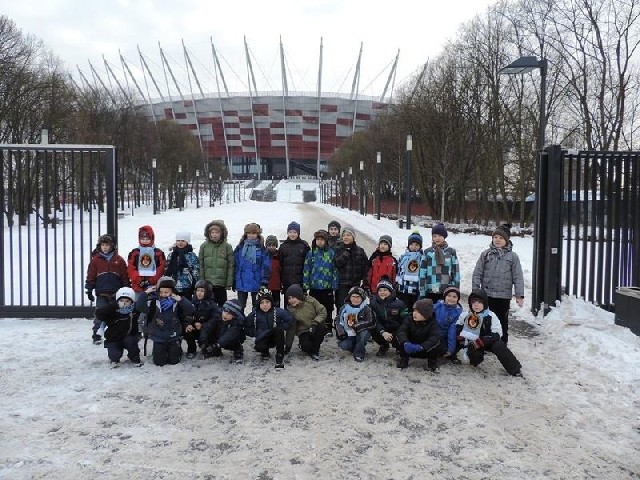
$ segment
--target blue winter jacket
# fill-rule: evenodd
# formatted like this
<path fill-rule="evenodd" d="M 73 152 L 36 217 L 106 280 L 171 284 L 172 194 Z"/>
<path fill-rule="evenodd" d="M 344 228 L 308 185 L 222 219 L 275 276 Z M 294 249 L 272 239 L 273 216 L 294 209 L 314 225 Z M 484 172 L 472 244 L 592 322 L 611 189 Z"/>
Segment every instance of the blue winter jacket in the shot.
<path fill-rule="evenodd" d="M 455 305 L 446 305 L 443 300 L 439 300 L 434 307 L 434 315 L 440 331 L 440 335 L 447 345 L 447 351 L 451 354 L 455 352 L 456 344 L 456 323 L 463 311 L 462 307 L 459 303 Z"/>
<path fill-rule="evenodd" d="M 268 312 L 264 312 L 259 308 L 254 309 L 246 318 L 245 323 L 244 330 L 247 336 L 255 337 L 256 342 L 266 337 L 276 325 L 280 327 L 284 330 L 288 330 L 294 325 L 294 320 L 289 311 L 276 307 L 272 307 Z"/>
<path fill-rule="evenodd" d="M 242 256 L 244 241 L 241 241 L 234 250 L 235 262 L 235 277 L 234 286 L 237 291 L 250 292 L 255 292 L 259 291 L 261 286 L 268 284 L 271 272 L 271 261 L 268 251 L 261 241 L 256 248 L 256 258 L 254 263 Z"/>

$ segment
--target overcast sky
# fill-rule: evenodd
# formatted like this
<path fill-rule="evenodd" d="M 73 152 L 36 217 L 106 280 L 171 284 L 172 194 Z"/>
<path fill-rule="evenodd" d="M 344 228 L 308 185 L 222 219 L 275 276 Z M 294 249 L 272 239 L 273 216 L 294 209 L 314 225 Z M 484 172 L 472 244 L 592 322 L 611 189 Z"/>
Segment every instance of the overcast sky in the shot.
<path fill-rule="evenodd" d="M 371 95 L 380 94 L 398 50 L 400 54 L 396 85 L 405 80 L 427 60 L 438 55 L 446 41 L 454 37 L 461 24 L 484 12 L 496 0 L 411 0 L 395 2 L 376 0 L 245 0 L 241 1 L 225 0 L 120 0 L 98 1 L 74 0 L 1 0 L 1 12 L 16 22 L 20 28 L 39 37 L 77 74 L 76 65 L 89 74 L 88 60 L 102 74 L 105 70 L 102 54 L 119 76 L 123 70 L 118 54 L 119 49 L 137 77 L 140 64 L 138 45 L 153 69 L 157 68 L 158 81 L 164 84 L 158 46 L 159 41 L 184 88 L 189 89 L 181 41 L 185 43 L 205 90 L 214 90 L 211 38 L 219 54 L 231 91 L 245 91 L 247 77 L 243 38 L 247 39 L 259 91 L 280 90 L 279 38 L 282 38 L 289 71 L 289 90 L 314 91 L 317 83 L 320 38 L 323 37 L 323 90 L 346 93 L 350 91 L 361 41 L 363 45 L 360 92 Z"/>

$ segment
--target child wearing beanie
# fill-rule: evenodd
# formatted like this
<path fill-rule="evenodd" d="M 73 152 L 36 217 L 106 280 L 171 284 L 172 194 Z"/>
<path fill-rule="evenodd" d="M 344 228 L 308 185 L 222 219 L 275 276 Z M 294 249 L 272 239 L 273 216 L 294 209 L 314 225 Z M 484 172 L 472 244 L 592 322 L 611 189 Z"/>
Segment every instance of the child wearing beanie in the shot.
<path fill-rule="evenodd" d="M 176 233 L 175 243 L 167 257 L 167 263 L 165 275 L 172 277 L 176 282 L 176 289 L 179 294 L 191 300 L 196 282 L 199 280 L 199 261 L 197 256 L 194 252 L 190 240 L 191 236 L 189 232 L 182 231 Z"/>
<path fill-rule="evenodd" d="M 398 342 L 402 347 L 400 350 L 400 359 L 396 367 L 402 369 L 407 368 L 409 363 L 409 358 L 416 358 L 427 359 L 427 365 L 429 370 L 435 373 L 438 368 L 437 358 L 443 355 L 446 351 L 446 347 L 440 339 L 439 328 L 437 323 L 433 315 L 433 302 L 429 299 L 421 299 L 414 303 L 412 313 L 406 317 L 397 332 L 397 338 Z"/>
<path fill-rule="evenodd" d="M 391 279 L 396 279 L 398 268 L 398 261 L 392 254 L 391 250 L 392 246 L 392 238 L 388 235 L 382 235 L 379 239 L 378 247 L 374 253 L 370 256 L 369 261 L 370 266 L 368 274 L 368 285 L 370 286 L 372 294 L 376 293 L 378 283 L 384 277 Z"/>
<path fill-rule="evenodd" d="M 423 254 L 419 273 L 420 295 L 421 298 L 430 298 L 435 304 L 444 298 L 443 293 L 449 286 L 459 288 L 460 284 L 460 274 L 458 260 L 456 250 L 449 246 L 446 241 L 448 233 L 444 224 L 440 223 L 435 223 L 432 228 L 432 244 L 429 248 L 425 249 Z"/>
<path fill-rule="evenodd" d="M 281 292 L 281 260 L 280 253 L 278 249 L 279 243 L 277 237 L 274 235 L 268 235 L 265 240 L 265 245 L 270 258 L 271 271 L 269 279 L 268 288 L 271 292 L 273 301 L 275 306 L 280 306 Z"/>
<path fill-rule="evenodd" d="M 328 223 L 327 229 L 329 236 L 328 244 L 331 249 L 335 248 L 336 244 L 340 239 L 340 235 L 342 226 L 337 220 L 333 220 Z"/>
<path fill-rule="evenodd" d="M 328 246 L 329 235 L 327 231 L 322 229 L 315 232 L 311 250 L 307 253 L 304 264 L 303 277 L 303 288 L 308 291 L 310 296 L 316 299 L 326 309 L 325 320 L 326 332 L 331 333 L 332 331 L 333 311 L 335 299 L 333 294 L 338 287 L 338 271 L 334 263 L 335 251 Z"/>
<path fill-rule="evenodd" d="M 422 259 L 422 249 L 423 241 L 422 237 L 418 231 L 414 231 L 409 235 L 407 249 L 400 257 L 398 261 L 398 273 L 396 277 L 397 289 L 397 295 L 406 305 L 411 306 L 415 303 L 419 295 L 419 272 Z"/>
<path fill-rule="evenodd" d="M 474 268 L 472 279 L 472 289 L 483 289 L 488 295 L 488 307 L 499 318 L 502 329 L 501 337 L 504 344 L 508 344 L 508 319 L 511 300 L 515 291 L 516 302 L 519 307 L 523 307 L 524 297 L 524 279 L 522 269 L 518 255 L 513 251 L 513 245 L 510 239 L 510 224 L 499 225 L 493 232 L 492 241 L 489 248 L 482 252 Z"/>
<path fill-rule="evenodd" d="M 358 287 L 369 288 L 368 279 L 368 273 L 369 267 L 368 258 L 363 248 L 356 244 L 356 233 L 352 226 L 345 225 L 342 230 L 341 239 L 337 244 L 335 250 L 335 264 L 338 270 L 339 284 L 335 301 L 337 309 L 342 308 L 348 295 L 349 290 L 353 287 Z"/>

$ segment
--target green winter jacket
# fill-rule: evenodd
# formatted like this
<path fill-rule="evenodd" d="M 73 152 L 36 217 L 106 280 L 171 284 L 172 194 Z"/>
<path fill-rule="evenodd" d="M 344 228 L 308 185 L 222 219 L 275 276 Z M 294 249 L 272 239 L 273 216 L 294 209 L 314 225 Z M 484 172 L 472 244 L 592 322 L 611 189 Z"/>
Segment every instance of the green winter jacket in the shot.
<path fill-rule="evenodd" d="M 310 330 L 313 325 L 324 325 L 327 315 L 326 308 L 313 297 L 305 295 L 303 302 L 296 307 L 287 304 L 287 309 L 293 318 L 295 323 L 287 332 L 286 343 L 287 348 L 290 349 L 293 343 L 295 336 Z"/>
<path fill-rule="evenodd" d="M 211 282 L 214 286 L 223 286 L 230 289 L 233 285 L 235 270 L 235 259 L 233 249 L 227 241 L 228 231 L 223 220 L 214 220 L 207 224 L 204 231 L 205 241 L 200 247 L 198 256 L 200 269 L 200 279 L 207 280 Z M 221 230 L 221 238 L 219 242 L 215 243 L 209 239 L 209 229 L 216 224 Z"/>

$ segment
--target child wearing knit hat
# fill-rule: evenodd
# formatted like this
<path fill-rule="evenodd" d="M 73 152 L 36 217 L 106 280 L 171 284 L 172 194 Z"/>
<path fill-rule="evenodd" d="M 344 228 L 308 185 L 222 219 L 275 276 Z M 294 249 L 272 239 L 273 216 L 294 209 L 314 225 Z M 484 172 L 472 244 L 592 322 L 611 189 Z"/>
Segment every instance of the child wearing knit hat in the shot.
<path fill-rule="evenodd" d="M 398 260 L 398 272 L 396 277 L 397 289 L 397 297 L 404 301 L 406 305 L 413 305 L 418 298 L 419 294 L 419 272 L 422 259 L 422 244 L 423 240 L 421 235 L 417 230 L 409 234 L 407 250 L 402 254 Z"/>
<path fill-rule="evenodd" d="M 329 244 L 330 248 L 335 248 L 336 244 L 340 239 L 340 235 L 342 226 L 337 220 L 333 220 L 328 223 L 327 229 L 329 236 L 328 244 Z"/>
<path fill-rule="evenodd" d="M 439 328 L 437 323 L 433 315 L 433 302 L 429 299 L 422 299 L 414 302 L 412 314 L 406 317 L 397 332 L 397 341 L 402 347 L 400 350 L 400 359 L 396 367 L 403 369 L 408 367 L 410 357 L 415 358 L 426 358 L 428 369 L 433 372 L 437 372 L 438 364 L 437 359 L 445 353 L 446 347 L 440 339 Z"/>
<path fill-rule="evenodd" d="M 229 350 L 233 352 L 233 356 L 230 362 L 237 364 L 243 363 L 243 347 L 242 345 L 246 338 L 244 332 L 244 322 L 245 318 L 243 314 L 242 307 L 237 299 L 232 299 L 226 301 L 220 310 L 216 313 L 206 329 L 206 339 L 204 340 L 203 355 L 205 358 L 222 356 L 222 350 Z"/>
<path fill-rule="evenodd" d="M 278 247 L 279 243 L 277 237 L 274 235 L 268 235 L 265 240 L 265 244 L 270 258 L 271 270 L 269 280 L 267 287 L 271 292 L 273 300 L 275 306 L 280 306 L 281 292 L 281 259 Z"/>
<path fill-rule="evenodd" d="M 401 346 L 397 341 L 396 333 L 408 311 L 403 301 L 397 298 L 393 284 L 387 277 L 383 277 L 377 285 L 376 294 L 371 296 L 370 305 L 376 317 L 376 328 L 371 331 L 373 340 L 380 346 L 376 356 L 384 356 L 390 348 L 390 344 L 394 346 L 399 353 Z"/>
<path fill-rule="evenodd" d="M 175 244 L 171 249 L 167 257 L 165 275 L 170 276 L 176 281 L 176 289 L 179 294 L 186 297 L 191 300 L 193 293 L 195 284 L 199 279 L 199 260 L 190 243 L 191 236 L 189 232 L 181 231 L 176 233 Z M 195 348 L 190 352 L 195 354 Z"/>
<path fill-rule="evenodd" d="M 448 233 L 444 224 L 437 223 L 432 226 L 432 245 L 428 248 L 424 250 L 419 273 L 420 293 L 420 298 L 430 298 L 435 304 L 444 298 L 443 294 L 446 289 L 451 286 L 459 288 L 460 284 L 460 275 L 458 259 L 456 250 L 449 246 L 446 241 Z"/>
<path fill-rule="evenodd" d="M 392 244 L 392 238 L 388 235 L 382 235 L 379 239 L 378 247 L 374 253 L 370 256 L 369 261 L 370 266 L 368 274 L 368 283 L 374 295 L 377 289 L 378 284 L 383 277 L 390 279 L 395 279 L 398 271 L 398 261 L 392 254 L 391 250 Z"/>
<path fill-rule="evenodd" d="M 301 285 L 303 282 L 303 271 L 306 255 L 310 248 L 307 242 L 300 238 L 300 234 L 301 228 L 299 222 L 293 221 L 287 225 L 287 238 L 281 244 L 279 249 L 281 260 L 281 291 L 285 292 L 290 285 L 296 284 Z"/>
<path fill-rule="evenodd" d="M 363 248 L 357 245 L 355 229 L 349 225 L 345 225 L 342 230 L 341 239 L 337 244 L 335 250 L 335 264 L 338 270 L 339 282 L 335 301 L 337 309 L 342 308 L 349 291 L 353 287 L 358 287 L 369 288 L 368 279 L 369 264 L 367 256 Z"/>
<path fill-rule="evenodd" d="M 508 319 L 511 300 L 515 291 L 516 302 L 519 307 L 523 307 L 524 297 L 524 279 L 522 269 L 518 255 L 513 251 L 513 245 L 510 239 L 511 234 L 510 229 L 512 224 L 503 224 L 494 229 L 490 246 L 487 250 L 482 252 L 474 268 L 472 279 L 472 286 L 473 290 L 482 288 L 486 291 L 488 298 L 488 306 L 499 319 L 502 327 L 502 340 L 506 345 L 508 341 Z"/>

